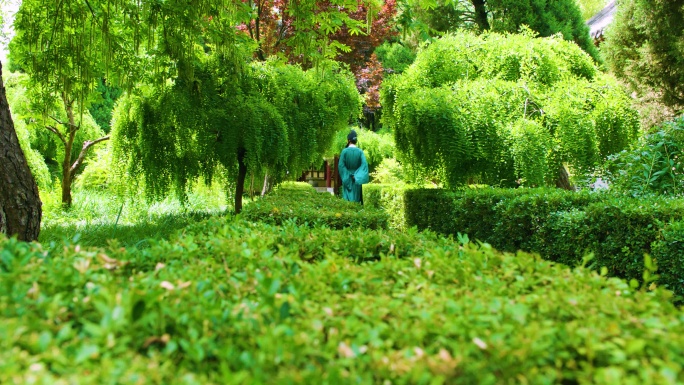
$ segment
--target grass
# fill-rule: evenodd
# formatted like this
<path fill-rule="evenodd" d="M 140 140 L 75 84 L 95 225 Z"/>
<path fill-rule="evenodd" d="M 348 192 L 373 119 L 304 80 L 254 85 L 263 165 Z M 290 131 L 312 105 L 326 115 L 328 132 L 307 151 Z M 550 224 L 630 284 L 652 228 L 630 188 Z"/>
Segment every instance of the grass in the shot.
<path fill-rule="evenodd" d="M 104 190 L 75 190 L 72 208 L 62 209 L 59 191 L 47 191 L 40 193 L 43 204 L 43 218 L 39 242 L 46 245 L 60 245 L 77 243 L 84 246 L 105 246 L 114 240 L 119 246 L 142 248 L 148 247 L 151 240 L 168 238 L 172 234 L 195 222 L 213 216 L 227 216 L 232 214 L 232 207 L 227 207 L 225 195 L 216 188 L 201 187 L 193 189 L 185 203 L 170 197 L 159 202 L 149 202 L 139 197 L 121 197 Z"/>

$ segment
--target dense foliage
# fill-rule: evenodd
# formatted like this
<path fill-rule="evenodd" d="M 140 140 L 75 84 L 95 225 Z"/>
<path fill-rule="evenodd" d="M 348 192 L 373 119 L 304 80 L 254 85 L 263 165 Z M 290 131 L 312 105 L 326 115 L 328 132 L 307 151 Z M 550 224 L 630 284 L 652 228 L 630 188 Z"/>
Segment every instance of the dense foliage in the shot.
<path fill-rule="evenodd" d="M 243 218 L 249 221 L 262 222 L 278 225 L 289 223 L 312 226 L 325 226 L 335 229 L 352 228 L 382 229 L 387 228 L 388 218 L 384 211 L 356 203 L 345 201 L 328 193 L 319 193 L 307 183 L 285 183 L 278 187 L 276 191 L 257 201 L 246 206 L 242 214 Z"/>
<path fill-rule="evenodd" d="M 90 105 L 88 109 L 93 118 L 102 129 L 104 132 L 109 133 L 111 129 L 112 112 L 114 108 L 116 100 L 122 95 L 123 90 L 116 86 L 107 83 L 105 80 L 101 79 L 98 84 L 95 90 L 97 96 Z"/>
<path fill-rule="evenodd" d="M 22 143 L 22 147 L 27 155 L 31 169 L 35 176 L 41 188 L 46 189 L 51 186 L 51 179 L 56 178 L 62 179 L 63 171 L 61 164 L 65 159 L 65 145 L 52 130 L 58 130 L 64 138 L 69 136 L 68 125 L 58 123 L 69 121 L 68 117 L 62 101 L 58 99 L 53 100 L 53 104 L 49 105 L 34 102 L 38 99 L 30 88 L 28 76 L 24 74 L 14 73 L 7 73 L 5 77 L 5 84 L 8 102 L 12 110 L 12 114 L 15 127 L 20 137 L 28 137 L 28 143 Z M 87 110 L 73 117 L 79 128 L 74 134 L 72 148 L 81 150 L 87 140 L 103 137 L 104 133 Z M 79 156 L 79 152 L 75 151 L 70 154 L 69 164 L 76 162 Z M 83 168 L 77 168 L 74 176 L 80 175 Z"/>
<path fill-rule="evenodd" d="M 407 46 L 397 43 L 388 43 L 386 42 L 376 48 L 375 53 L 378 59 L 382 63 L 382 67 L 389 73 L 402 73 L 415 61 L 416 53 Z"/>
<path fill-rule="evenodd" d="M 405 215 L 405 208 L 404 197 L 407 186 L 402 183 L 397 183 L 389 185 L 372 183 L 363 186 L 363 190 L 364 206 L 383 210 L 389 217 L 389 228 L 396 230 L 403 230 L 407 229 Z"/>
<path fill-rule="evenodd" d="M 659 94 L 665 103 L 680 111 L 684 108 L 684 75 L 681 70 L 682 62 L 684 58 L 684 48 L 681 43 L 684 36 L 684 10 L 682 1 L 634 0 L 620 1 L 616 17 L 606 35 L 606 42 L 604 48 L 607 63 L 615 74 L 638 90 L 653 89 Z"/>
<path fill-rule="evenodd" d="M 502 33 L 518 33 L 521 29 L 530 28 L 542 37 L 559 35 L 567 40 L 575 43 L 596 60 L 600 58 L 591 38 L 580 9 L 576 0 L 557 0 L 553 1 L 523 0 L 408 0 L 403 12 L 399 19 L 400 25 L 407 31 L 417 31 L 422 39 L 460 30 L 488 31 Z"/>
<path fill-rule="evenodd" d="M 443 37 L 420 52 L 415 62 L 402 74 L 385 81 L 382 98 L 385 122 L 394 129 L 397 148 L 404 159 L 432 170 L 443 170 L 449 186 L 457 186 L 467 182 L 506 186 L 520 184 L 534 186 L 555 185 L 562 165 L 568 164 L 576 177 L 590 173 L 610 155 L 624 149 L 634 140 L 638 127 L 638 118 L 622 88 L 610 77 L 599 72 L 590 58 L 575 45 L 558 38 L 534 38 L 529 34 L 513 35 L 486 34 L 479 36 L 464 32 Z"/>
<path fill-rule="evenodd" d="M 644 260 L 644 253 L 653 254 L 660 284 L 682 296 L 684 292 L 684 278 L 683 261 L 675 242 L 684 242 L 684 238 L 673 239 L 681 234 L 679 222 L 684 218 L 684 205 L 678 200 L 633 198 L 601 193 L 586 192 L 578 193 L 559 190 L 529 189 L 486 189 L 450 191 L 434 189 L 406 191 L 406 225 L 452 235 L 464 234 L 474 239 L 491 244 L 495 248 L 513 252 L 520 250 L 537 252 L 547 259 L 573 266 L 582 264 L 587 254 L 593 253 L 595 268 L 606 268 L 609 274 L 630 280 L 642 281 L 644 272 L 648 267 Z"/>
<path fill-rule="evenodd" d="M 115 111 L 113 127 L 115 158 L 120 159 L 133 177 L 142 179 L 149 196 L 162 197 L 172 188 L 182 196 L 189 182 L 200 176 L 210 181 L 217 172 L 227 172 L 230 179 L 237 182 L 236 199 L 241 199 L 241 187 L 247 174 L 263 175 L 264 171 L 276 180 L 284 178 L 287 174 L 298 175 L 327 151 L 336 132 L 346 127 L 349 119 L 359 112 L 360 102 L 350 74 L 331 64 L 303 72 L 299 67 L 271 62 L 251 64 L 239 77 L 232 77 L 224 62 L 216 61 L 194 71 L 197 81 L 192 92 L 185 83 L 158 89 L 150 95 L 130 95 L 119 103 Z"/>
<path fill-rule="evenodd" d="M 411 383 L 494 384 L 508 381 L 649 384 L 677 383 L 682 381 L 684 323 L 665 291 L 635 291 L 623 281 L 601 277 L 584 269 L 570 270 L 526 254 L 508 255 L 440 239 L 433 234 L 383 232 L 360 229 L 336 230 L 292 226 L 277 227 L 218 219 L 191 226 L 169 241 L 162 241 L 143 251 L 113 246 L 89 250 L 71 244 L 54 250 L 2 238 L 0 246 L 0 383 L 58 382 L 138 384 L 339 383 Z"/>
<path fill-rule="evenodd" d="M 623 151 L 613 156 L 607 166 L 608 176 L 612 189 L 625 192 L 634 195 L 664 194 L 681 196 L 684 192 L 684 164 L 682 160 L 684 156 L 684 118 L 680 118 L 672 122 L 666 123 L 659 127 L 656 127 L 642 137 L 633 149 Z"/>
<path fill-rule="evenodd" d="M 583 19 L 588 20 L 599 12 L 608 4 L 610 0 L 578 0 L 577 2 L 579 7 L 582 14 Z"/>

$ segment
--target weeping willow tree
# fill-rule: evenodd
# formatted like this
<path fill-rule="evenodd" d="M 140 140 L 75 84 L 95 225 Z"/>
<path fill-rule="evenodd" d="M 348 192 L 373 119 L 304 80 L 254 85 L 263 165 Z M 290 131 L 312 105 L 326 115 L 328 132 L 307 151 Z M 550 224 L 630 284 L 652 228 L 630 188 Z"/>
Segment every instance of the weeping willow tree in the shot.
<path fill-rule="evenodd" d="M 172 189 L 182 197 L 190 181 L 200 177 L 210 182 L 217 172 L 226 171 L 230 180 L 235 182 L 235 212 L 240 213 L 246 176 L 268 174 L 276 181 L 283 179 L 288 173 L 298 175 L 329 148 L 336 131 L 345 128 L 349 120 L 360 112 L 360 100 L 351 74 L 330 63 L 308 71 L 302 71 L 299 67 L 272 62 L 250 64 L 238 78 L 223 76 L 223 62 L 212 60 L 195 70 L 195 82 L 202 84 L 189 93 L 186 85 L 179 82 L 170 87 L 155 89 L 151 94 L 128 96 L 119 102 L 114 112 L 113 129 L 115 158 L 120 159 L 120 166 L 134 179 L 142 179 L 149 197 L 162 197 Z"/>
<path fill-rule="evenodd" d="M 259 43 L 240 30 L 240 26 L 259 24 L 259 14 L 254 3 L 240 0 L 177 0 L 155 1 L 123 0 L 24 0 L 16 16 L 15 27 L 17 34 L 11 45 L 12 62 L 28 74 L 45 105 L 54 105 L 54 99 L 62 99 L 68 118 L 52 131 L 64 144 L 66 160 L 74 149 L 71 140 L 80 128 L 74 116 L 86 109 L 101 79 L 131 91 L 142 85 L 156 90 L 150 93 L 158 102 L 171 100 L 204 107 L 208 102 L 202 96 L 207 80 L 199 63 L 212 58 L 222 63 L 222 71 L 214 73 L 221 88 L 251 76 L 247 58 L 259 49 Z M 292 3 L 287 10 L 287 24 L 281 15 L 280 25 L 288 28 L 287 38 L 282 42 L 304 61 L 318 69 L 327 58 L 333 57 L 344 47 L 330 40 L 329 36 L 343 28 L 362 34 L 364 23 L 350 17 L 347 10 L 354 10 L 361 4 L 355 0 L 331 0 L 328 7 L 322 10 L 316 7 L 317 0 L 302 0 Z M 292 119 L 299 119 L 297 113 L 287 113 L 276 119 L 277 102 L 270 107 L 264 102 L 245 96 L 246 110 L 265 112 L 265 117 L 273 117 L 272 124 L 294 127 Z M 239 101 L 232 100 L 218 108 L 218 103 L 208 104 L 217 110 L 236 107 Z M 80 152 L 85 154 L 93 144 L 108 138 L 90 139 Z M 361 2 L 370 10 L 378 8 L 380 2 L 369 0 Z M 72 173 L 79 165 L 64 163 L 64 175 Z M 152 100 L 146 100 L 145 111 L 154 111 Z M 321 93 L 332 86 L 326 81 L 321 81 Z M 184 180 L 185 170 L 173 180 Z M 253 96 L 252 90 L 236 93 Z M 70 201 L 70 192 L 64 192 L 65 200 Z M 186 139 L 201 135 L 190 132 Z M 146 164 L 141 166 L 156 169 L 155 165 Z M 260 140 L 245 138 L 246 143 Z M 167 173 L 176 172 L 174 168 L 168 168 Z M 268 123 L 257 121 L 257 127 Z M 199 126 L 194 123 L 184 129 Z M 321 111 L 321 117 L 330 116 Z M 246 152 L 245 157 L 256 156 Z"/>
<path fill-rule="evenodd" d="M 566 165 L 574 176 L 589 174 L 611 154 L 621 151 L 635 139 L 638 129 L 638 115 L 631 109 L 628 97 L 614 79 L 599 72 L 590 57 L 576 45 L 559 37 L 535 38 L 531 32 L 517 35 L 489 33 L 478 36 L 467 33 L 448 35 L 433 43 L 421 52 L 412 66 L 402 74 L 392 77 L 384 86 L 382 102 L 386 109 L 385 120 L 394 130 L 397 148 L 402 156 L 426 169 L 441 172 L 451 187 L 474 182 L 502 186 L 526 185 L 531 186 L 555 185 L 568 188 Z"/>

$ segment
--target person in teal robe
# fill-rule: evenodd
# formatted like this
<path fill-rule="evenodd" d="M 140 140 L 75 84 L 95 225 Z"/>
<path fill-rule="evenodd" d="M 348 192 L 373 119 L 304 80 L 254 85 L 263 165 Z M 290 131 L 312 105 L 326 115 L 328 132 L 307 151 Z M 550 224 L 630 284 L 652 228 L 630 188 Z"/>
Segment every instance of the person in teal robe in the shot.
<path fill-rule="evenodd" d="M 342 181 L 342 195 L 345 200 L 355 202 L 363 203 L 362 192 L 362 185 L 369 182 L 369 177 L 368 164 L 363 151 L 357 147 L 357 134 L 353 129 L 347 137 L 348 141 L 347 146 L 340 155 L 338 166 L 339 173 Z"/>

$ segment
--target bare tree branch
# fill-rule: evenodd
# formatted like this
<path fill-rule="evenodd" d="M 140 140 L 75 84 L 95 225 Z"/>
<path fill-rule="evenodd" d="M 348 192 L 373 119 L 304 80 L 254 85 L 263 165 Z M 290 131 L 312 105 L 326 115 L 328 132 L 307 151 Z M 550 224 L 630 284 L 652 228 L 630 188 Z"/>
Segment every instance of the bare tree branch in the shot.
<path fill-rule="evenodd" d="M 105 141 L 110 139 L 110 135 L 108 135 L 93 141 L 88 140 L 84 142 L 83 147 L 77 159 L 73 164 L 70 169 L 72 176 L 77 169 L 81 166 L 87 154 L 89 149 L 96 144 L 100 142 Z"/>
<path fill-rule="evenodd" d="M 57 123 L 63 125 L 67 126 L 70 124 L 68 123 L 62 122 L 62 121 L 51 115 L 48 116 Z"/>
<path fill-rule="evenodd" d="M 53 126 L 46 126 L 47 129 L 52 132 L 59 137 L 60 141 L 65 145 L 66 145 L 66 140 L 63 134 Z"/>

